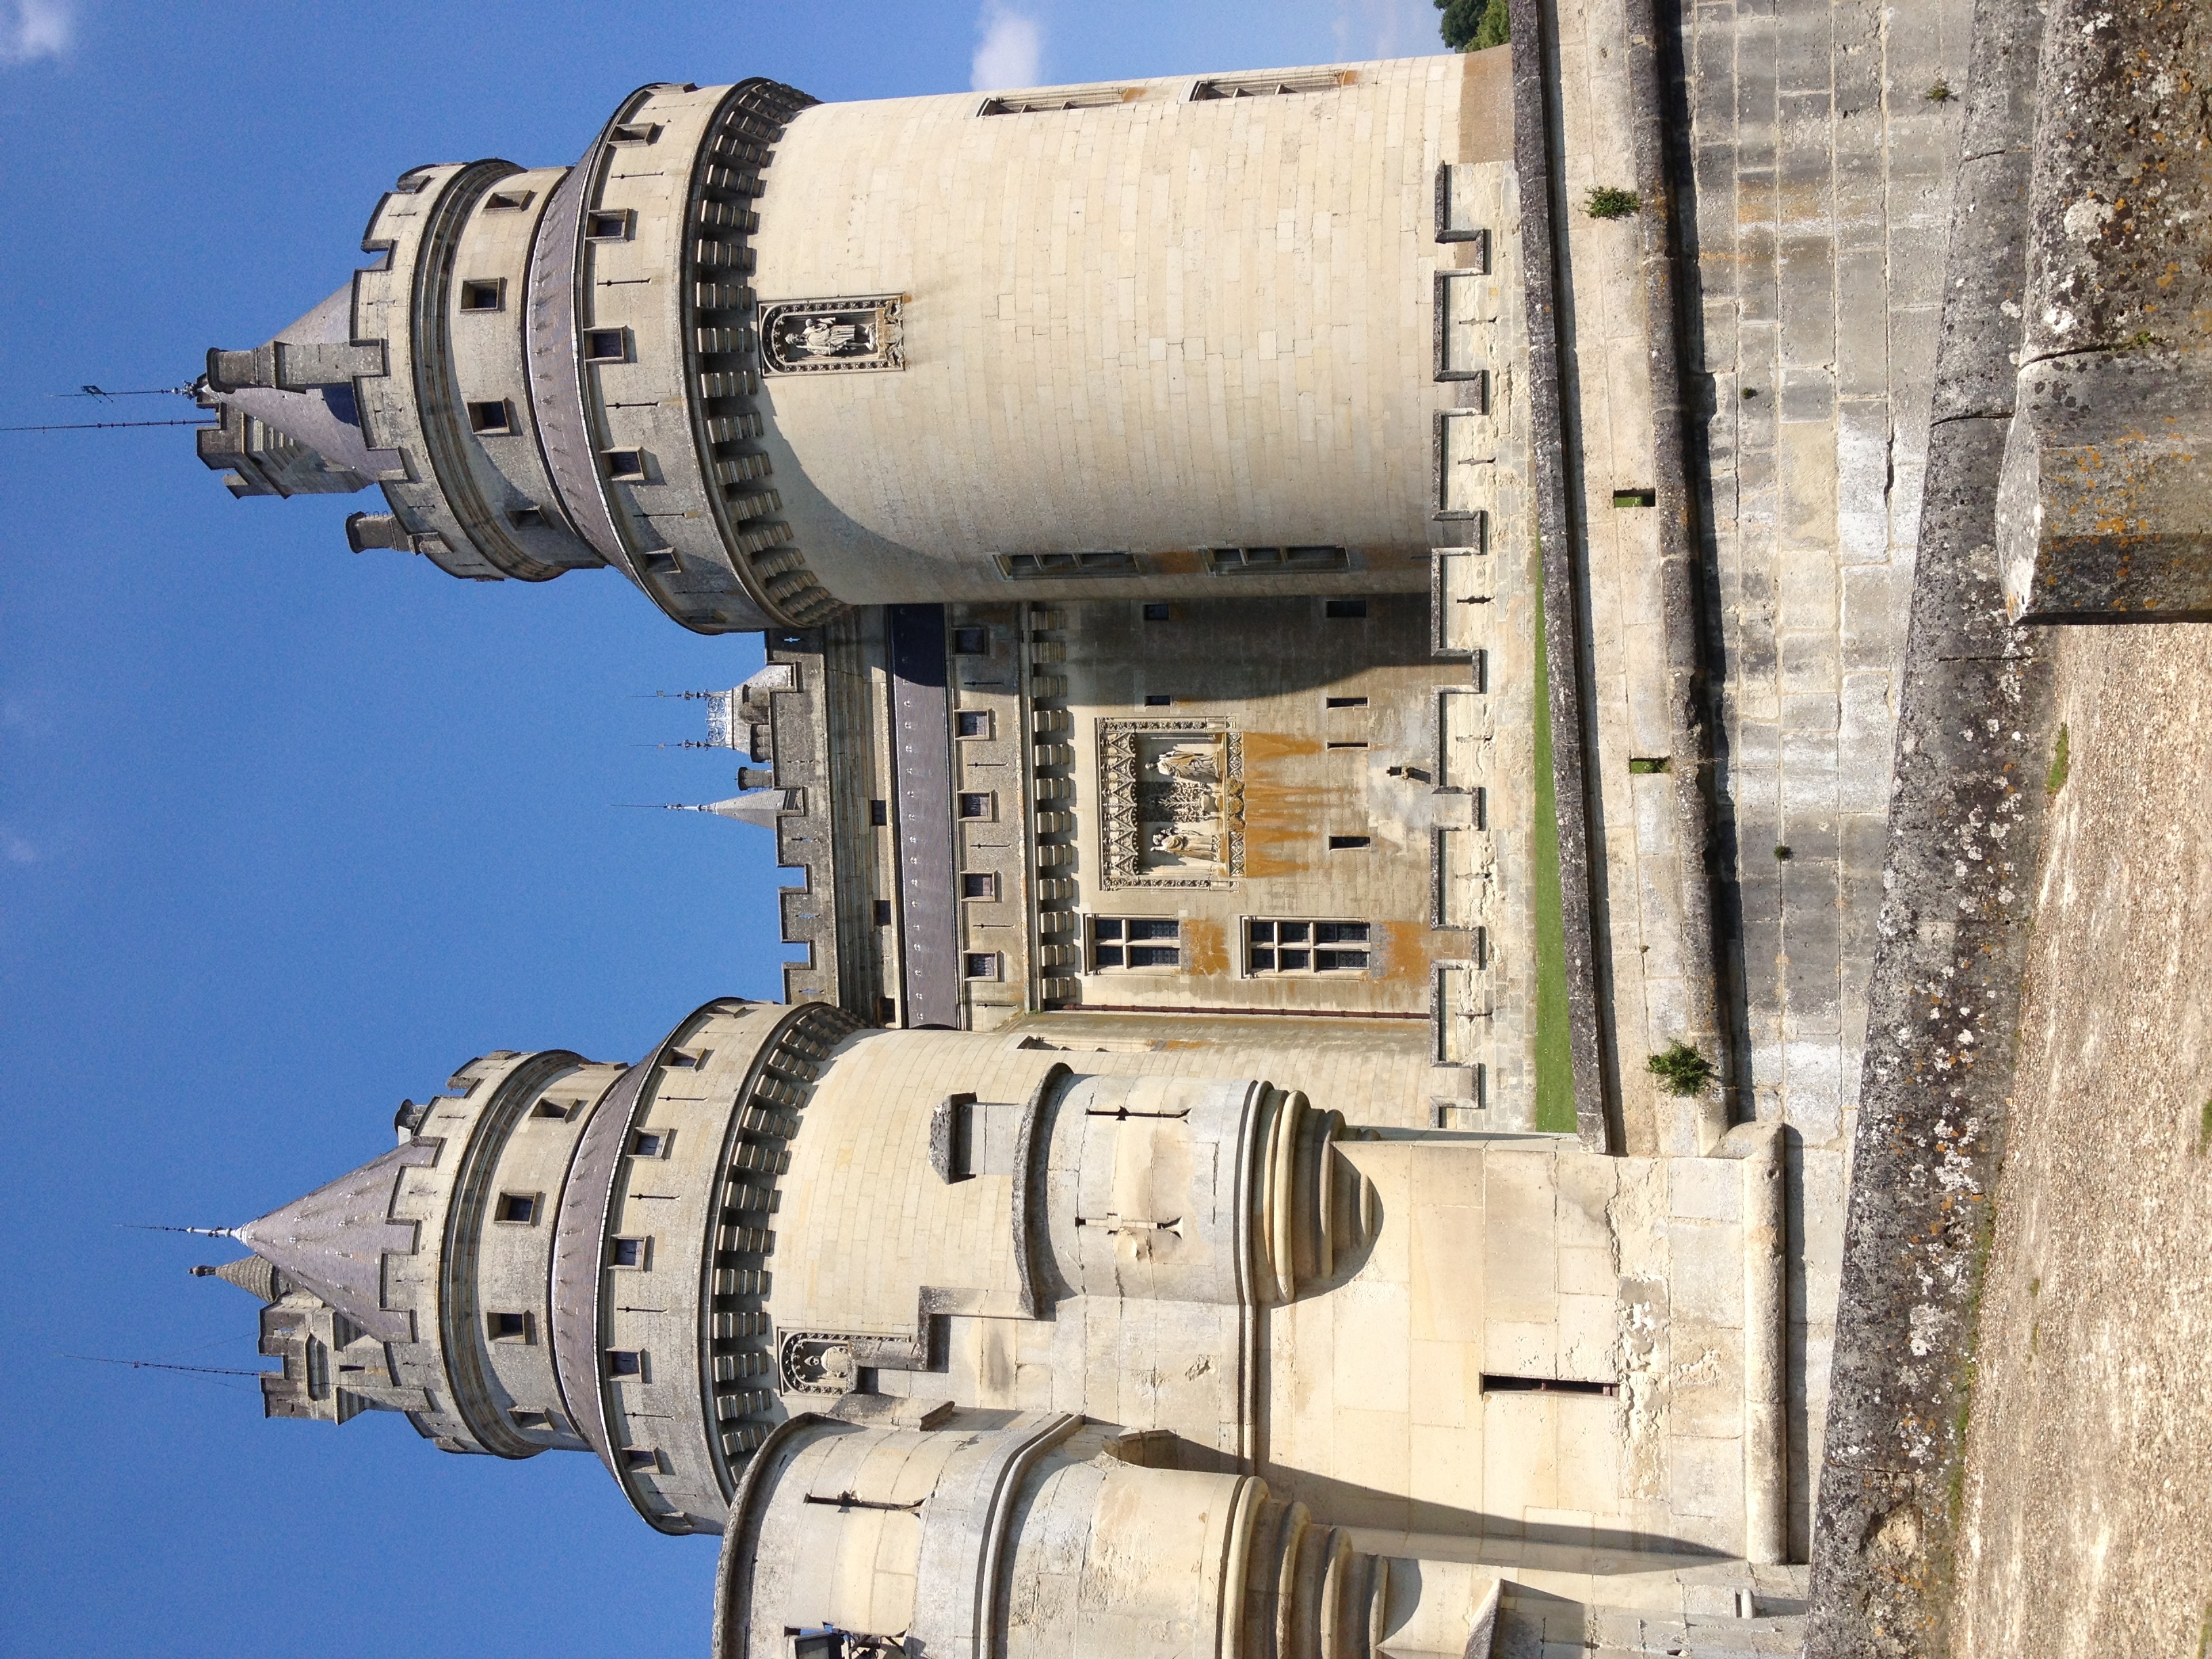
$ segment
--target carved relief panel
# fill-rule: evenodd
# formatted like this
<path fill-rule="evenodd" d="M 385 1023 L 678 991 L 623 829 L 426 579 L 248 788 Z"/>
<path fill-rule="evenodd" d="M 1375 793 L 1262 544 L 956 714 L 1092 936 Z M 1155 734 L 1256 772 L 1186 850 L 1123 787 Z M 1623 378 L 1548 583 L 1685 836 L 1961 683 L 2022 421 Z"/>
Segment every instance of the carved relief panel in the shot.
<path fill-rule="evenodd" d="M 1245 819 L 1243 737 L 1219 720 L 1102 720 L 1098 725 L 1103 887 L 1206 887 L 1224 885 L 1243 872 Z"/>
<path fill-rule="evenodd" d="M 902 295 L 777 301 L 764 307 L 760 332 L 763 370 L 769 375 L 861 370 L 897 370 L 904 368 Z"/>

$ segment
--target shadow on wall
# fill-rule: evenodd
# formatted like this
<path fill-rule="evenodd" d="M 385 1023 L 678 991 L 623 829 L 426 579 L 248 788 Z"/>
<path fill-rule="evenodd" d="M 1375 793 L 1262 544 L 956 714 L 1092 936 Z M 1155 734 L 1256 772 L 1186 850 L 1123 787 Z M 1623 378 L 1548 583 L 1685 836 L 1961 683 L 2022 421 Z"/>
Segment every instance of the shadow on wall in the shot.
<path fill-rule="evenodd" d="M 1652 1571 L 1651 1556 L 1673 1556 L 1697 1561 L 1734 1559 L 1727 1552 L 1665 1534 L 1523 1521 L 1401 1496 L 1343 1480 L 1272 1467 L 1261 1470 L 1275 1496 L 1304 1502 L 1317 1522 L 1590 1551 L 1586 1570 L 1600 1576 Z"/>

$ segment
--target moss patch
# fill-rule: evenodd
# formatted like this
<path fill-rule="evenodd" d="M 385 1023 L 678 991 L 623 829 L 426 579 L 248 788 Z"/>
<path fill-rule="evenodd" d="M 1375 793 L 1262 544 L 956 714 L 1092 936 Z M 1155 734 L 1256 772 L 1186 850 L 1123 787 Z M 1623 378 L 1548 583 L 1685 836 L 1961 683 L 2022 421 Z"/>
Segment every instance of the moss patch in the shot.
<path fill-rule="evenodd" d="M 1545 1132 L 1573 1133 L 1577 1127 L 1569 1029 L 1558 819 L 1553 772 L 1540 559 L 1534 568 L 1534 779 L 1533 839 L 1535 867 L 1536 1029 L 1536 1127 Z"/>
<path fill-rule="evenodd" d="M 2054 745 L 2052 758 L 2046 777 L 2046 794 L 2054 796 L 2062 789 L 2067 779 L 2069 765 L 2069 737 L 2068 726 L 2062 722 Z"/>

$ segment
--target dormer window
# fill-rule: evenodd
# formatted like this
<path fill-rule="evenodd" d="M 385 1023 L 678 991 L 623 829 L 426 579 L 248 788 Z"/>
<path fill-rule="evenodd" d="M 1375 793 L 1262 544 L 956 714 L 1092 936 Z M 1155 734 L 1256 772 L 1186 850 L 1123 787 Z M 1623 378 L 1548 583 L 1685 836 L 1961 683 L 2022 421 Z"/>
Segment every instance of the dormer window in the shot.
<path fill-rule="evenodd" d="M 590 212 L 586 216 L 585 239 L 594 241 L 629 240 L 634 234 L 634 215 L 629 210 L 601 210 Z"/>
<path fill-rule="evenodd" d="M 616 125 L 610 134 L 608 142 L 612 144 L 649 144 L 656 140 L 662 128 L 655 123 L 626 123 Z"/>
<path fill-rule="evenodd" d="M 466 407 L 471 430 L 477 434 L 499 434 L 510 433 L 513 429 L 511 405 L 505 400 L 469 401 Z"/>
<path fill-rule="evenodd" d="M 495 1218 L 498 1222 L 521 1224 L 534 1224 L 538 1219 L 541 1199 L 536 1194 L 504 1193 L 499 1195 L 495 1210 Z"/>
<path fill-rule="evenodd" d="M 459 308 L 465 313 L 497 312 L 503 308 L 505 283 L 503 279 L 466 279 L 460 283 Z"/>
<path fill-rule="evenodd" d="M 585 362 L 595 363 L 623 362 L 629 360 L 629 331 L 624 328 L 588 329 L 583 336 Z"/>
<path fill-rule="evenodd" d="M 671 1068 L 703 1070 L 712 1059 L 713 1050 L 702 1049 L 677 1049 L 670 1051 L 665 1063 Z"/>
<path fill-rule="evenodd" d="M 534 198 L 534 191 L 495 191 L 486 197 L 483 205 L 485 211 L 519 211 L 526 208 Z"/>
<path fill-rule="evenodd" d="M 634 448 L 617 448 L 602 452 L 610 480 L 619 482 L 646 482 L 648 477 L 644 451 Z"/>
<path fill-rule="evenodd" d="M 642 1473 L 657 1472 L 660 1467 L 659 1454 L 652 1448 L 630 1447 L 623 1449 L 620 1454 L 625 1468 Z"/>
<path fill-rule="evenodd" d="M 645 1356 L 641 1351 L 610 1350 L 605 1352 L 606 1371 L 611 1377 L 643 1379 L 645 1375 Z"/>
<path fill-rule="evenodd" d="M 488 1337 L 492 1340 L 529 1344 L 534 1341 L 534 1322 L 531 1314 L 525 1312 L 488 1312 L 485 1316 Z"/>
<path fill-rule="evenodd" d="M 651 1239 L 641 1237 L 625 1237 L 614 1238 L 611 1243 L 609 1262 L 612 1267 L 642 1270 L 649 1266 Z"/>
<path fill-rule="evenodd" d="M 636 1158 L 663 1158 L 667 1157 L 673 1137 L 668 1131 L 633 1130 L 629 1147 L 629 1155 Z"/>

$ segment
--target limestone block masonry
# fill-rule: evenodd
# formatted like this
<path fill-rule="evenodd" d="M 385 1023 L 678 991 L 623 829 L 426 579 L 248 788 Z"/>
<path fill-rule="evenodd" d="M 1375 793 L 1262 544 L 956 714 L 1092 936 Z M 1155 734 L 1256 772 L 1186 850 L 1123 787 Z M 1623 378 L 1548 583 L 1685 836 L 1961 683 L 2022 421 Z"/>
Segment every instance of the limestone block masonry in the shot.
<path fill-rule="evenodd" d="M 375 209 L 343 321 L 323 308 L 257 351 L 211 350 L 201 398 L 221 418 L 201 450 L 246 495 L 382 485 L 392 510 L 351 521 L 353 548 L 404 548 L 472 580 L 544 580 L 573 568 L 616 567 L 683 624 L 702 632 L 820 624 L 848 605 L 993 597 L 1211 596 L 1231 571 L 1243 593 L 1424 592 L 1433 520 L 1458 517 L 1429 459 L 1449 414 L 1482 416 L 1514 382 L 1488 258 L 1504 228 L 1440 228 L 1437 213 L 1502 207 L 1500 169 L 1482 153 L 1506 85 L 1468 58 L 1435 57 L 1302 71 L 1296 77 L 1176 77 L 1067 89 L 1046 101 L 952 96 L 828 106 L 775 82 L 646 87 L 627 97 L 574 168 L 524 170 L 496 160 L 411 169 Z"/>
<path fill-rule="evenodd" d="M 725 1534 L 720 1652 L 769 1654 L 792 1629 L 945 1641 L 945 1650 L 1119 1655 L 1143 1625 L 1172 1653 L 1241 1628 L 1274 1632 L 1273 1652 L 1462 1654 L 1496 1614 L 1506 1569 L 1534 1543 L 1635 1558 L 1655 1572 L 1686 1553 L 1734 1563 L 1747 1597 L 1782 1549 L 1780 1137 L 1749 1125 L 1713 1158 L 1611 1158 L 1564 1137 L 1398 1128 L 1423 1069 L 1353 1087 L 1301 1037 L 1118 1050 L 1085 1041 L 1091 1014 L 1031 1016 L 995 1032 L 866 1031 L 835 1007 L 722 1000 L 694 1011 L 635 1066 L 501 1051 L 464 1066 L 444 1096 L 402 1108 L 395 1150 L 236 1233 L 256 1254 L 221 1273 L 263 1297 L 269 1413 L 343 1421 L 366 1408 L 402 1411 L 443 1449 L 520 1457 L 553 1449 L 595 1453 L 656 1529 Z"/>

